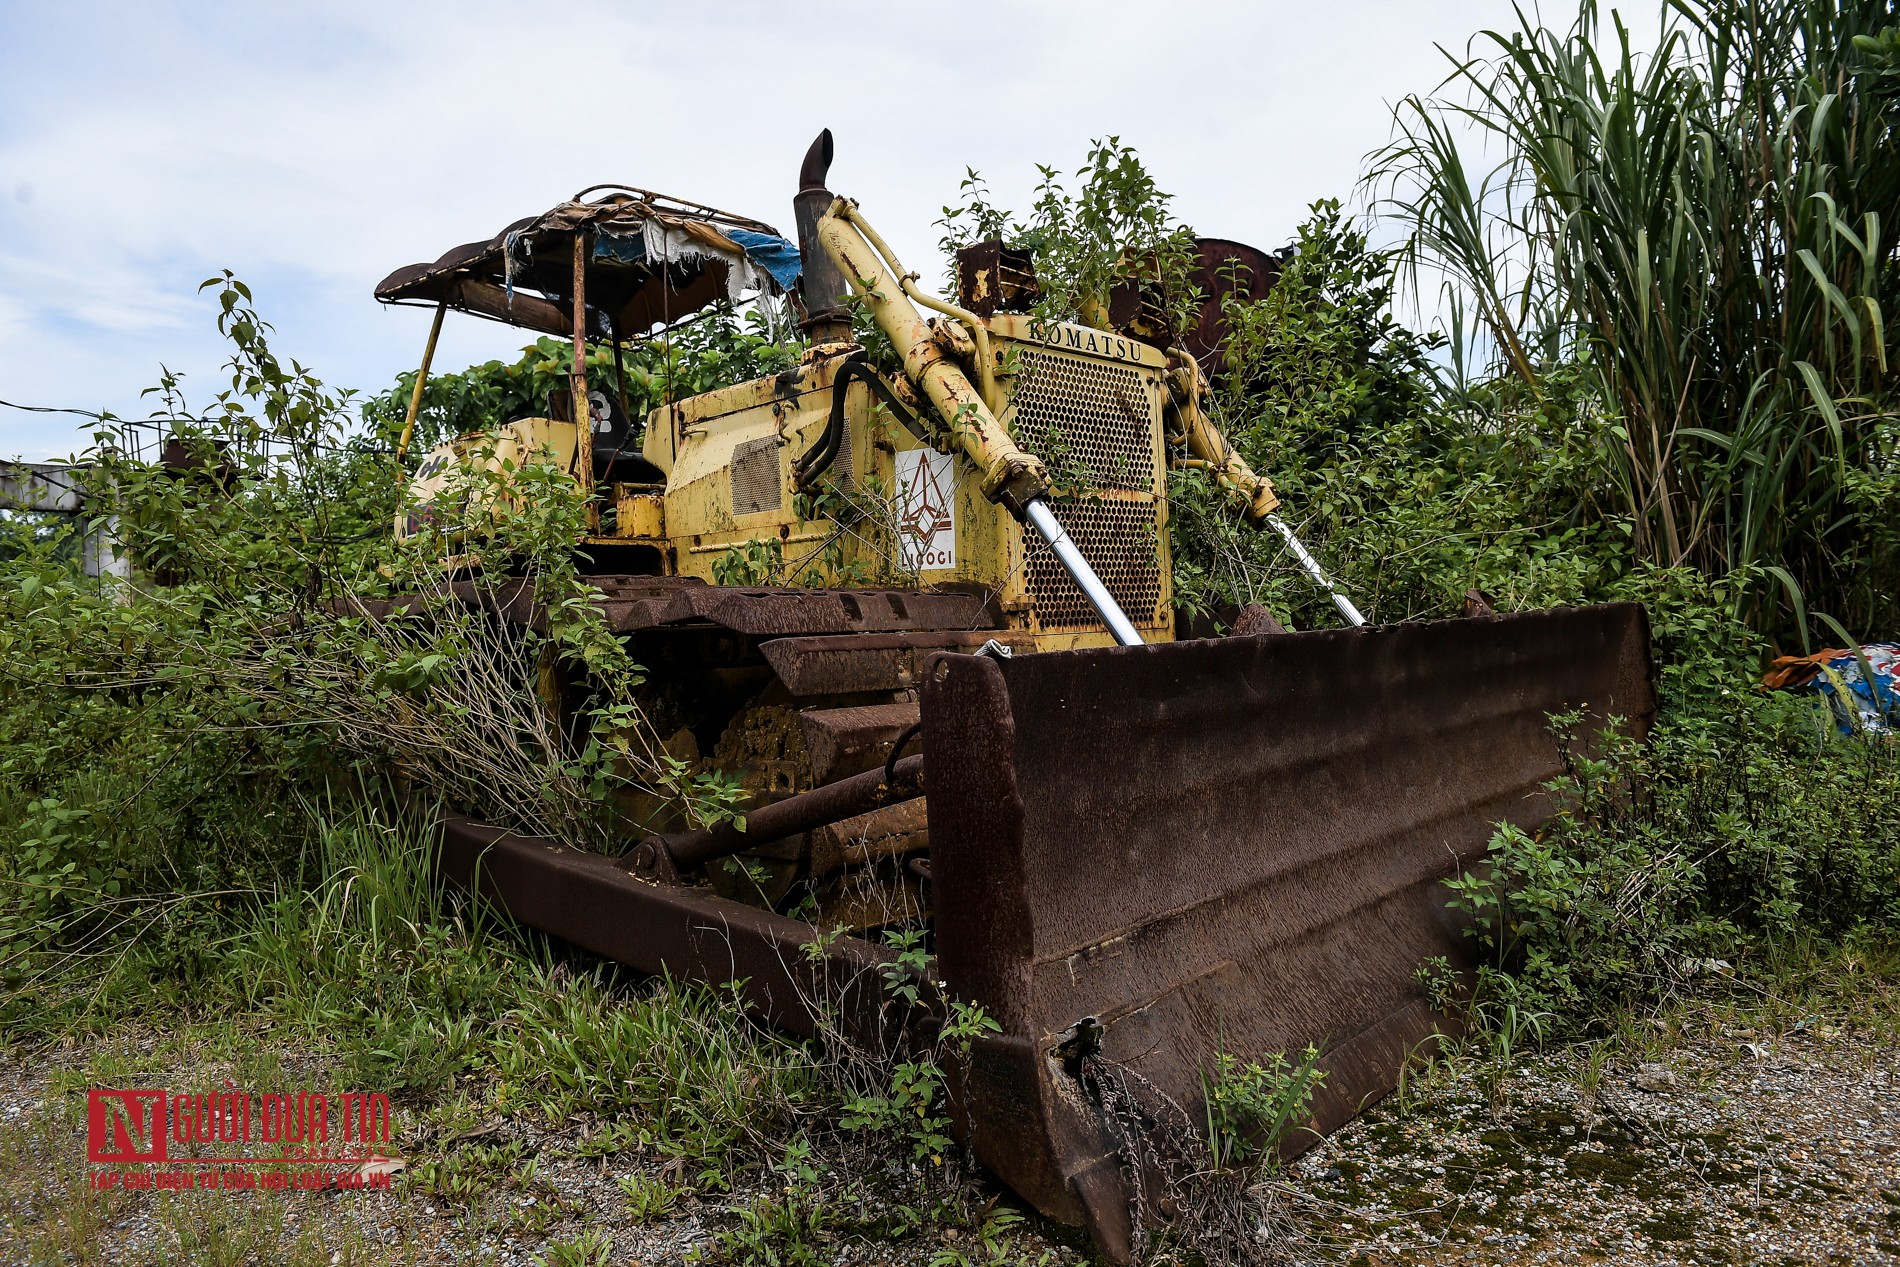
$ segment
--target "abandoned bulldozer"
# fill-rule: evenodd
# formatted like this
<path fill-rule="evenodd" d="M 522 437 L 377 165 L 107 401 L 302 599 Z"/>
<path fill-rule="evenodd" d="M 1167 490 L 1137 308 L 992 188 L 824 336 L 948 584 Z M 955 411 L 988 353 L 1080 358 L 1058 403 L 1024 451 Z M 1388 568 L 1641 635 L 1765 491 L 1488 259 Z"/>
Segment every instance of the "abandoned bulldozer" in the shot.
<path fill-rule="evenodd" d="M 383 281 L 377 298 L 437 309 L 402 443 L 407 446 L 443 313 L 452 308 L 574 341 L 574 375 L 539 413 L 438 445 L 420 465 L 399 535 L 471 522 L 450 478 L 457 465 L 547 455 L 589 494 L 586 554 L 604 615 L 649 673 L 647 706 L 676 758 L 729 773 L 747 794 L 744 822 L 697 828 L 655 797 L 620 805 L 625 854 L 608 858 L 456 817 L 446 823 L 443 870 L 531 925 L 639 970 L 732 983 L 763 1017 L 808 1031 L 815 997 L 877 1013 L 883 929 L 922 929 L 947 996 L 981 1005 L 1001 1030 L 976 1040 L 953 1082 L 959 1125 L 978 1158 L 1049 1217 L 1086 1226 L 1109 1259 L 1127 1261 L 1142 1229 L 1169 1216 L 1159 1165 L 1195 1121 L 1216 1056 L 1321 1051 L 1311 1131 L 1329 1131 L 1393 1086 L 1407 1058 L 1443 1026 L 1413 976 L 1427 957 L 1467 955 L 1440 882 L 1480 857 L 1496 822 L 1535 828 L 1552 810 L 1544 785 L 1560 768 L 1549 715 L 1581 709 L 1586 738 L 1613 722 L 1641 734 L 1655 711 L 1647 623 L 1640 606 L 1618 605 L 1370 627 L 1279 517 L 1275 491 L 1218 432 L 1205 407 L 1220 305 L 1182 335 L 1159 334 L 1134 303 L 1101 303 L 1088 324 L 1037 320 L 1032 262 L 995 242 L 963 251 L 955 304 L 922 290 L 854 202 L 825 188 L 832 139 L 821 134 L 801 170 L 794 243 L 763 223 L 638 189 L 605 186 Z M 1247 521 L 1274 532 L 1339 609 L 1344 628 L 1287 634 L 1261 609 L 1239 613 L 1224 637 L 1197 637 L 1171 601 L 1167 475 L 1184 464 L 1205 471 Z M 806 350 L 786 372 L 665 403 L 640 420 L 584 371 L 587 340 L 657 336 L 716 302 L 783 296 L 800 318 Z M 1236 243 L 1204 240 L 1201 263 L 1209 286 L 1265 287 L 1277 261 Z M 876 335 L 853 336 L 854 304 Z M 532 593 L 508 610 L 531 624 Z"/>

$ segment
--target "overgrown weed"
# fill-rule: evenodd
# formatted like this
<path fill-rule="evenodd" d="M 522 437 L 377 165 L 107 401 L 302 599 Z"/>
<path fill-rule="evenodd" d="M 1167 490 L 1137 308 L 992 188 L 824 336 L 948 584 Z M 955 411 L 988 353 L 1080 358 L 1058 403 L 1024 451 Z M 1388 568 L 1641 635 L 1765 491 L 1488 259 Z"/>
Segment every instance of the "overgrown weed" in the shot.
<path fill-rule="evenodd" d="M 1900 752 L 1885 740 L 1831 740 L 1805 701 L 1735 697 L 1717 715 L 1667 719 L 1644 745 L 1612 736 L 1599 752 L 1585 752 L 1565 740 L 1565 773 L 1552 786 L 1559 812 L 1535 834 L 1504 825 L 1492 838 L 1486 861 L 1450 881 L 1453 908 L 1469 918 L 1480 959 L 1464 1007 L 1477 1028 L 1501 1035 L 1509 1015 L 1548 1015 L 1566 1035 L 1625 1008 L 1652 1008 L 1683 996 L 1705 981 L 1740 972 L 1742 980 L 1773 980 L 1801 942 L 1877 946 L 1900 922 Z M 1561 732 L 1579 721 L 1572 716 L 1554 720 Z"/>

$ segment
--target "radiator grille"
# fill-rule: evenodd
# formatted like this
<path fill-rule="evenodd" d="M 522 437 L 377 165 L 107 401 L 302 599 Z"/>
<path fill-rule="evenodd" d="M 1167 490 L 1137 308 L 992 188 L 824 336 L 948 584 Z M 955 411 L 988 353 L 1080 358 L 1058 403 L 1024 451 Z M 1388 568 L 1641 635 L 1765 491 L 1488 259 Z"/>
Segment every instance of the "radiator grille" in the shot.
<path fill-rule="evenodd" d="M 1152 624 L 1162 594 L 1154 502 L 1143 499 L 1091 499 L 1051 502 L 1055 516 L 1096 571 L 1125 614 L 1137 625 Z M 1028 586 L 1037 620 L 1044 630 L 1100 627 L 1102 619 L 1038 533 L 1026 527 Z"/>
<path fill-rule="evenodd" d="M 779 460 L 779 444 L 776 436 L 767 436 L 739 443 L 733 449 L 730 470 L 733 514 L 740 515 L 780 510 L 782 503 L 782 484 Z"/>
<path fill-rule="evenodd" d="M 1077 482 L 1096 488 L 1152 492 L 1155 486 L 1153 444 L 1155 403 L 1144 378 L 1132 368 L 1079 358 L 1029 352 L 1022 355 L 1023 368 L 1014 397 L 1017 442 L 1044 459 L 1059 484 Z"/>
<path fill-rule="evenodd" d="M 1155 398 L 1145 377 L 1132 368 L 1072 357 L 1026 351 L 1013 401 L 1017 442 L 1046 461 L 1061 495 L 1050 503 L 1056 517 L 1130 619 L 1140 626 L 1152 623 L 1163 593 L 1156 525 L 1154 438 L 1158 424 Z M 1032 529 L 1025 529 L 1027 587 L 1039 627 L 1047 631 L 1099 628 L 1102 620 L 1049 548 Z"/>

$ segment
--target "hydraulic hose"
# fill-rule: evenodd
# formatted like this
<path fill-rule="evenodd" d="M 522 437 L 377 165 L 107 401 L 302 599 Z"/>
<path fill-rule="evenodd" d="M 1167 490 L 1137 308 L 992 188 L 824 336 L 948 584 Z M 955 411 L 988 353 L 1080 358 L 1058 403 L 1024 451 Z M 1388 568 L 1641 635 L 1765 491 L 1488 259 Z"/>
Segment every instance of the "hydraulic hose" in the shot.
<path fill-rule="evenodd" d="M 845 406 L 848 387 L 852 381 L 863 381 L 901 424 L 922 442 L 929 443 L 930 437 L 920 422 L 898 398 L 888 384 L 863 359 L 865 353 L 861 350 L 849 355 L 835 372 L 832 401 L 826 427 L 816 444 L 793 464 L 794 482 L 801 489 L 806 488 L 829 468 L 841 450 L 846 426 Z"/>

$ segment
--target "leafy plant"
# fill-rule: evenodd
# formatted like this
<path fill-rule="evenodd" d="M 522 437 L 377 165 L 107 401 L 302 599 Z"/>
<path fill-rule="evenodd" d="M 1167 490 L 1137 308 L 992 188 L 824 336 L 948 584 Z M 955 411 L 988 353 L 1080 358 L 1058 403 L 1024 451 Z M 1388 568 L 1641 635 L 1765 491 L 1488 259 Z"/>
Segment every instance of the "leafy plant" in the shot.
<path fill-rule="evenodd" d="M 1456 61 L 1448 85 L 1466 96 L 1409 97 L 1398 110 L 1399 135 L 1368 178 L 1389 194 L 1383 207 L 1409 229 L 1405 258 L 1414 279 L 1440 277 L 1462 335 L 1467 321 L 1487 338 L 1454 340 L 1459 368 L 1504 374 L 1539 392 L 1551 370 L 1572 359 L 1586 366 L 1600 411 L 1590 427 L 1614 478 L 1617 510 L 1630 522 L 1637 557 L 1667 567 L 1694 566 L 1711 576 L 1757 568 L 1737 607 L 1761 630 L 1788 633 L 1786 591 L 1878 628 L 1895 620 L 1891 521 L 1895 478 L 1890 373 L 1899 245 L 1880 223 L 1900 192 L 1891 100 L 1890 6 L 1877 0 L 1682 0 L 1667 7 L 1654 51 L 1640 53 L 1618 18 L 1609 33 L 1590 2 L 1567 32 L 1550 31 L 1522 11 L 1518 29 L 1481 34 L 1482 53 Z M 1472 127 L 1502 155 L 1493 169 L 1475 172 L 1458 136 Z"/>
<path fill-rule="evenodd" d="M 986 182 L 972 169 L 961 184 L 962 205 L 944 208 L 942 246 L 947 253 L 984 238 L 1002 237 L 1008 245 L 1032 252 L 1041 296 L 1034 311 L 1045 322 L 1076 321 L 1106 328 L 1111 295 L 1121 286 L 1138 288 L 1159 318 L 1162 333 L 1185 330 L 1200 299 L 1188 276 L 1194 257 L 1193 232 L 1173 216 L 1170 196 L 1161 190 L 1134 149 L 1113 136 L 1093 141 L 1083 165 L 1072 174 L 1081 183 L 1072 194 L 1058 168 L 1038 164 L 1039 181 L 1030 214 L 1019 224 L 1013 215 L 990 202 Z"/>
<path fill-rule="evenodd" d="M 1225 1169 L 1258 1157 L 1271 1163 L 1283 1143 L 1306 1126 L 1311 1100 L 1326 1078 L 1326 1072 L 1318 1068 L 1320 1052 L 1312 1044 L 1291 1060 L 1285 1053 L 1273 1053 L 1262 1062 L 1243 1062 L 1230 1052 L 1216 1051 L 1214 1068 L 1202 1075 L 1207 1117 L 1207 1138 L 1216 1168 Z"/>
<path fill-rule="evenodd" d="M 645 1223 L 664 1218 L 672 1212 L 691 1190 L 684 1186 L 670 1182 L 662 1176 L 639 1174 L 620 1178 L 616 1184 L 625 1198 L 628 1216 L 636 1223 Z"/>
<path fill-rule="evenodd" d="M 847 1095 L 840 1123 L 846 1130 L 898 1134 L 908 1141 L 913 1160 L 942 1165 L 951 1148 L 944 1064 L 966 1064 L 973 1041 L 1001 1028 L 980 1006 L 963 1000 L 943 999 L 945 1017 L 930 1051 L 890 1063 L 883 1085 Z M 920 931 L 893 930 L 885 938 L 896 954 L 881 970 L 885 996 L 911 1010 L 923 1002 L 931 964 Z"/>
<path fill-rule="evenodd" d="M 1826 724 L 1806 701 L 1729 697 L 1719 724 L 1692 716 L 1661 728 L 1646 745 L 1614 739 L 1597 755 L 1567 749 L 1566 774 L 1552 787 L 1562 809 L 1537 835 L 1502 825 L 1489 842 L 1486 864 L 1450 881 L 1453 908 L 1468 916 L 1483 957 L 1468 1005 L 1484 1029 L 1537 1039 L 1544 1028 L 1569 1032 L 1619 1008 L 1650 1006 L 1685 989 L 1702 963 L 1764 955 L 1775 945 L 1810 936 L 1847 937 L 1862 929 L 1893 927 L 1900 911 L 1894 896 L 1900 871 L 1900 771 L 1892 746 L 1880 741 L 1829 742 Z"/>
<path fill-rule="evenodd" d="M 783 371 L 796 363 L 801 348 L 779 336 L 756 309 L 740 313 L 722 305 L 657 339 L 633 340 L 623 344 L 617 364 L 612 345 L 588 344 L 584 361 L 590 387 L 613 395 L 635 431 L 628 445 L 636 453 L 647 414 L 665 402 Z M 426 381 L 409 452 L 420 455 L 440 441 L 459 435 L 478 434 L 517 418 L 547 415 L 551 392 L 568 391 L 573 355 L 571 342 L 543 336 L 524 349 L 514 362 L 494 360 L 459 371 L 432 374 Z M 406 371 L 385 391 L 364 399 L 361 416 L 374 443 L 387 450 L 396 447 L 414 391 L 415 371 Z"/>
<path fill-rule="evenodd" d="M 714 1254 L 718 1259 L 772 1267 L 806 1267 L 827 1261 L 824 1245 L 841 1219 L 818 1189 L 820 1175 L 813 1163 L 809 1142 L 801 1138 L 788 1145 L 783 1159 L 772 1168 L 781 1188 L 733 1209 L 737 1225 L 721 1233 L 714 1242 Z"/>
<path fill-rule="evenodd" d="M 968 1246 L 956 1243 L 936 1251 L 929 1260 L 929 1267 L 1041 1267 L 1057 1260 L 1053 1252 L 1045 1250 L 1032 1260 L 1018 1250 L 1017 1239 L 1026 1229 L 1022 1212 L 997 1204 L 983 1218 Z"/>
<path fill-rule="evenodd" d="M 715 583 L 724 586 L 745 587 L 766 584 L 776 579 L 784 566 L 780 543 L 776 540 L 749 540 L 731 546 L 712 563 Z"/>
<path fill-rule="evenodd" d="M 613 1240 L 610 1234 L 597 1230 L 587 1230 L 573 1237 L 550 1242 L 544 1252 L 536 1255 L 533 1260 L 538 1267 L 606 1267 L 611 1261 Z"/>

